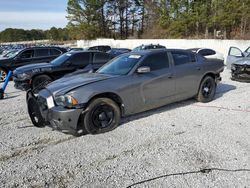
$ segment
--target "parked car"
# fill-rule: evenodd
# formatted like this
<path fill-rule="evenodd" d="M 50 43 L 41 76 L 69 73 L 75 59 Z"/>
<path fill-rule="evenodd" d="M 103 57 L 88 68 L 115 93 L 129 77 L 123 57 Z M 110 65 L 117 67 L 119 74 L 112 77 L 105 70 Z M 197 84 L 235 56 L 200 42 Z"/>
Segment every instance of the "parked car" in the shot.
<path fill-rule="evenodd" d="M 113 57 L 114 57 L 118 56 L 122 54 L 131 52 L 131 50 L 126 48 L 113 48 L 110 50 L 106 52 L 108 53 Z"/>
<path fill-rule="evenodd" d="M 166 47 L 158 44 L 150 44 L 148 45 L 141 45 L 137 47 L 132 50 L 133 52 L 137 52 L 142 50 L 157 49 L 166 49 Z"/>
<path fill-rule="evenodd" d="M 8 72 L 14 70 L 19 67 L 30 64 L 40 63 L 49 62 L 62 54 L 66 52 L 66 49 L 57 47 L 34 47 L 30 48 L 27 48 L 20 51 L 16 55 L 9 58 L 4 59 L 0 59 L 0 72 L 1 78 L 0 76 L 0 81 L 5 81 Z"/>
<path fill-rule="evenodd" d="M 0 60 L 1 59 L 11 58 L 17 55 L 21 50 L 16 49 L 14 50 L 10 50 L 6 53 L 5 54 L 0 56 Z"/>
<path fill-rule="evenodd" d="M 13 74 L 16 89 L 27 90 L 32 89 L 36 93 L 43 88 L 49 83 L 64 76 L 66 74 L 71 73 L 79 69 L 83 69 L 82 72 L 87 72 L 91 70 L 96 70 L 110 60 L 110 55 L 106 53 L 95 51 L 72 51 L 64 54 L 55 59 L 49 63 L 42 63 L 23 66 L 15 70 Z"/>
<path fill-rule="evenodd" d="M 226 60 L 226 64 L 228 69 L 231 69 L 231 64 L 239 60 L 243 60 L 248 57 L 250 57 L 250 47 L 248 47 L 243 53 L 239 48 L 235 47 L 230 47 L 228 53 L 227 59 Z"/>
<path fill-rule="evenodd" d="M 111 47 L 107 45 L 100 45 L 98 46 L 93 46 L 86 49 L 89 50 L 95 50 L 99 51 L 106 52 L 112 49 L 111 48 Z"/>
<path fill-rule="evenodd" d="M 250 82 L 250 53 L 248 56 L 238 60 L 235 62 L 231 64 L 231 79 L 237 81 L 246 82 Z"/>
<path fill-rule="evenodd" d="M 215 50 L 207 48 L 190 48 L 192 49 L 188 49 L 203 56 L 208 59 L 218 59 L 223 61 L 224 63 L 224 57 L 222 53 L 218 52 L 215 51 Z"/>
<path fill-rule="evenodd" d="M 69 48 L 68 51 L 83 51 L 85 49 L 83 48 L 79 48 L 75 47 L 73 48 Z"/>
<path fill-rule="evenodd" d="M 213 60 L 208 60 L 198 54 L 185 50 L 155 50 L 135 52 L 124 54 L 110 61 L 94 73 L 88 73 L 60 79 L 50 84 L 44 89 L 40 91 L 37 97 L 30 92 L 27 93 L 27 102 L 29 115 L 34 125 L 40 127 L 45 125 L 45 122 L 49 122 L 51 126 L 66 131 L 73 133 L 81 133 L 85 132 L 93 134 L 101 133 L 112 130 L 119 125 L 121 117 L 149 110 L 171 103 L 194 97 L 201 102 L 208 102 L 212 100 L 215 94 L 217 82 L 221 80 L 220 74 L 224 69 L 224 64 Z"/>

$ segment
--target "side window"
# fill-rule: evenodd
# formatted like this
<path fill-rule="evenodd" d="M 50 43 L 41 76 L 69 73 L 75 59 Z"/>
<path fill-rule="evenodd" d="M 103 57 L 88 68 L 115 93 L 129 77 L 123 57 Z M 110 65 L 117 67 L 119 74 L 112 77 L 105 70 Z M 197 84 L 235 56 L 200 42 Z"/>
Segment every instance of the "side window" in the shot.
<path fill-rule="evenodd" d="M 25 51 L 20 54 L 20 58 L 25 59 L 33 58 L 34 56 L 34 50 L 27 50 Z"/>
<path fill-rule="evenodd" d="M 93 59 L 93 63 L 96 64 L 103 64 L 109 61 L 110 57 L 109 54 L 103 53 L 94 53 Z"/>
<path fill-rule="evenodd" d="M 49 50 L 47 49 L 36 49 L 35 52 L 35 57 L 45 57 L 49 56 Z"/>
<path fill-rule="evenodd" d="M 146 66 L 150 67 L 151 71 L 157 70 L 165 68 L 169 68 L 169 61 L 168 56 L 166 52 L 161 52 L 163 53 L 159 53 L 150 55 L 144 59 L 144 60 L 140 66 Z"/>
<path fill-rule="evenodd" d="M 173 54 L 172 55 L 174 60 L 175 65 L 177 66 L 190 63 L 190 58 L 189 53 L 180 51 L 175 51 L 171 53 Z"/>
<path fill-rule="evenodd" d="M 72 64 L 75 65 L 84 65 L 84 66 L 89 64 L 90 62 L 90 53 L 78 53 L 74 55 L 71 59 Z"/>
<path fill-rule="evenodd" d="M 229 51 L 229 55 L 238 57 L 242 57 L 242 51 L 239 49 L 235 47 L 231 47 Z"/>
<path fill-rule="evenodd" d="M 50 55 L 55 56 L 57 56 L 61 54 L 61 51 L 60 51 L 56 49 L 52 48 L 51 50 L 50 48 Z"/>

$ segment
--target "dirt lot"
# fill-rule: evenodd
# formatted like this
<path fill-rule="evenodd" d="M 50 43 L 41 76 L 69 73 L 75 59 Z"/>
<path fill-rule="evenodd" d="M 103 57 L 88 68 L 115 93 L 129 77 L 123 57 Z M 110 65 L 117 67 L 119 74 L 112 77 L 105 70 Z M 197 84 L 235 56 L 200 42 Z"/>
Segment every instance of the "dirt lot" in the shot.
<path fill-rule="evenodd" d="M 120 127 L 111 132 L 94 136 L 90 135 L 75 137 L 54 131 L 50 128 L 34 128 L 28 118 L 25 101 L 25 92 L 16 91 L 11 82 L 7 90 L 8 97 L 0 102 L 0 187 L 126 187 L 130 186 L 135 187 L 250 187 L 250 84 L 235 82 L 229 79 L 229 71 L 224 71 L 223 76 L 223 81 L 219 84 L 215 101 L 206 104 L 198 103 L 192 99 L 126 118 Z"/>

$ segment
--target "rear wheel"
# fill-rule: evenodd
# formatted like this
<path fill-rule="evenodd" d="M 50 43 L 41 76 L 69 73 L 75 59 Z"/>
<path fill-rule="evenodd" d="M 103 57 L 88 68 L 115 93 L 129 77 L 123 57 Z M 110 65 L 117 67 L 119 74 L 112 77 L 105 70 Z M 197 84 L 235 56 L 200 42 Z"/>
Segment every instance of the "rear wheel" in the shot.
<path fill-rule="evenodd" d="M 46 75 L 40 75 L 36 77 L 32 80 L 32 87 L 33 93 L 37 94 L 40 90 L 44 89 L 47 85 L 53 81 L 52 78 Z"/>
<path fill-rule="evenodd" d="M 114 129 L 118 126 L 120 122 L 121 114 L 119 106 L 112 100 L 108 98 L 97 98 L 91 102 L 87 108 L 86 113 L 83 117 L 83 121 L 85 130 L 89 133 L 92 134 L 97 134 L 102 133 L 113 130 Z"/>
<path fill-rule="evenodd" d="M 31 97 L 27 99 L 28 109 L 28 113 L 32 122 L 34 126 L 39 127 L 43 127 L 45 126 L 45 122 L 41 114 L 38 103 L 37 102 L 35 97 Z"/>
<path fill-rule="evenodd" d="M 199 90 L 197 97 L 197 101 L 207 103 L 205 102 L 209 102 L 212 101 L 215 95 L 216 90 L 216 86 L 215 79 L 210 76 L 206 76 L 201 82 Z"/>
<path fill-rule="evenodd" d="M 6 79 L 7 75 L 7 71 L 4 69 L 0 67 L 0 82 L 4 82 Z"/>

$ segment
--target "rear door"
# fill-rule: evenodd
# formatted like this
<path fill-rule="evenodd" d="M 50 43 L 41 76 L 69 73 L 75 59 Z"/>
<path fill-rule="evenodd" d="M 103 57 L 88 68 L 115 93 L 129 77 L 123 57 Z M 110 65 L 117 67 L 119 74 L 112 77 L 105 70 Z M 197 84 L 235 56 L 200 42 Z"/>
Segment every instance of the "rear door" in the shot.
<path fill-rule="evenodd" d="M 160 52 L 158 53 L 150 54 L 144 59 L 140 65 L 140 67 L 149 67 L 151 71 L 149 73 L 145 73 L 139 74 L 138 72 L 138 79 L 141 80 L 140 89 L 141 94 L 145 104 L 148 109 L 166 104 L 174 100 L 175 96 L 175 82 L 173 78 L 172 79 L 173 74 L 173 70 L 169 60 L 167 52 Z"/>
<path fill-rule="evenodd" d="M 202 73 L 202 67 L 200 63 L 198 63 L 197 59 L 195 54 L 190 52 L 184 51 L 180 51 L 176 50 L 171 52 L 173 61 L 174 61 L 174 78 L 176 82 L 176 98 L 179 100 L 185 99 L 191 97 L 192 97 L 197 93 L 199 85 L 200 80 L 203 74 Z"/>
<path fill-rule="evenodd" d="M 245 56 L 239 48 L 235 47 L 230 47 L 229 50 L 227 58 L 226 63 L 228 69 L 231 69 L 231 64 L 240 59 L 244 58 Z"/>

